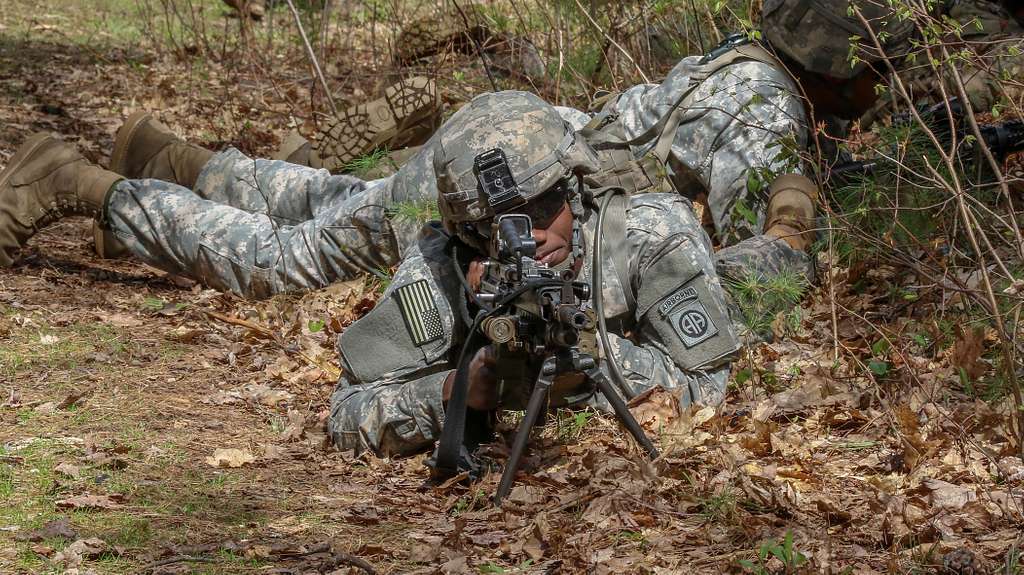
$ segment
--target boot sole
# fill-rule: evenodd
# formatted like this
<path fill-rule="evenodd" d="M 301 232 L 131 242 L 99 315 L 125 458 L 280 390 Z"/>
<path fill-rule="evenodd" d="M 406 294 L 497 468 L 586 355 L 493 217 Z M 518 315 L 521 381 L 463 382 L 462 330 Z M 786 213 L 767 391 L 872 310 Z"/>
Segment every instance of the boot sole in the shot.
<path fill-rule="evenodd" d="M 125 164 L 129 149 L 129 145 L 139 127 L 152 117 L 151 113 L 144 111 L 137 111 L 128 117 L 122 127 L 118 130 L 115 141 L 110 163 L 110 171 L 117 173 L 129 179 L 137 179 L 140 175 L 127 173 L 127 167 Z"/>
<path fill-rule="evenodd" d="M 432 79 L 421 77 L 415 77 L 395 84 L 387 88 L 383 97 L 369 103 L 361 104 L 346 109 L 323 130 L 317 136 L 312 143 L 311 163 L 334 172 L 341 171 L 354 160 L 392 143 L 402 130 L 438 113 L 440 109 L 436 86 Z"/>

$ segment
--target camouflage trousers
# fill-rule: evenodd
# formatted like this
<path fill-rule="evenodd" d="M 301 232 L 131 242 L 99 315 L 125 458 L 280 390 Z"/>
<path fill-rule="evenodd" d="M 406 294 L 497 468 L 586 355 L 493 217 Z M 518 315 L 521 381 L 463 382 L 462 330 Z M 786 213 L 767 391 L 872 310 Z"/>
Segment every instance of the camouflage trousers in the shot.
<path fill-rule="evenodd" d="M 172 183 L 151 179 L 121 181 L 108 201 L 108 225 L 125 245 L 144 261 L 163 270 L 191 277 L 210 287 L 258 299 L 283 292 L 316 289 L 337 281 L 388 269 L 397 264 L 403 245 L 396 239 L 415 237 L 400 222 L 392 224 L 394 183 L 391 179 L 365 182 L 357 178 L 277 161 L 250 159 L 233 148 L 215 155 L 204 167 L 193 191 Z"/>

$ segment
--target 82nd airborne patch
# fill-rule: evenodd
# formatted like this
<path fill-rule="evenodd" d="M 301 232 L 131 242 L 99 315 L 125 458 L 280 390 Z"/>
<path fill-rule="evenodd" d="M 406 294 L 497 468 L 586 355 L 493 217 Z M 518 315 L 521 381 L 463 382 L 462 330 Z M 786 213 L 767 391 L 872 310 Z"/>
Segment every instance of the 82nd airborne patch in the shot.
<path fill-rule="evenodd" d="M 440 338 L 444 335 L 440 314 L 432 296 L 429 282 L 425 280 L 420 280 L 401 287 L 396 290 L 396 297 L 408 330 L 414 344 L 418 347 Z"/>
<path fill-rule="evenodd" d="M 659 312 L 670 324 L 685 346 L 689 349 L 705 341 L 718 333 L 718 329 L 705 307 L 699 298 L 696 290 L 692 286 L 680 290 L 667 298 L 659 307 Z"/>

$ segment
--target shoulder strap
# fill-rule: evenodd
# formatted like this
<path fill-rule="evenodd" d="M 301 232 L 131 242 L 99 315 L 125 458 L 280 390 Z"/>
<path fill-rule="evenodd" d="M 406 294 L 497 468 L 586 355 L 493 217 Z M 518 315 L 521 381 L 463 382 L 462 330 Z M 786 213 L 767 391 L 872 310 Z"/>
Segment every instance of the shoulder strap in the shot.
<path fill-rule="evenodd" d="M 626 215 L 627 216 L 629 198 L 628 194 L 617 193 L 610 201 L 604 223 L 604 238 L 595 238 L 594 242 L 607 240 L 604 245 L 611 248 L 610 257 L 614 266 L 617 279 L 623 292 L 629 309 L 635 309 L 636 302 L 632 292 L 629 271 Z M 601 289 L 601 286 L 592 286 L 596 289 Z M 614 193 L 610 190 L 603 193 Z"/>
<path fill-rule="evenodd" d="M 685 114 L 691 109 L 692 97 L 698 86 L 711 76 L 724 68 L 742 61 L 754 61 L 782 68 L 782 64 L 777 58 L 761 45 L 753 43 L 743 43 L 734 46 L 702 64 L 700 68 L 691 75 L 689 87 L 675 103 L 670 114 L 662 118 L 652 129 L 661 126 L 657 134 L 657 141 L 653 149 L 654 156 L 663 163 L 667 161 L 675 133 Z"/>

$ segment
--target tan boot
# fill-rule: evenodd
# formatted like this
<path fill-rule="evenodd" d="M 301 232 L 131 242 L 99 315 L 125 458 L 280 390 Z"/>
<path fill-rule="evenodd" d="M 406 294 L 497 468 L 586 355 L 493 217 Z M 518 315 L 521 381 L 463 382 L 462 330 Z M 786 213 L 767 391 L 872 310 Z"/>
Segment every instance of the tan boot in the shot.
<path fill-rule="evenodd" d="M 214 153 L 201 147 L 186 143 L 175 135 L 164 125 L 147 112 L 140 111 L 131 115 L 118 131 L 110 164 L 111 170 L 131 179 L 154 178 L 179 184 L 189 188 L 193 188 L 200 172 Z M 128 250 L 112 233 L 94 222 L 93 231 L 96 254 L 105 259 L 117 258 L 127 254 Z"/>
<path fill-rule="evenodd" d="M 178 184 L 188 188 L 193 188 L 203 167 L 213 157 L 214 152 L 198 146 L 187 143 L 178 137 L 168 128 L 147 112 L 139 111 L 130 116 L 117 132 L 109 169 L 130 179 L 153 178 Z"/>
<path fill-rule="evenodd" d="M 265 5 L 264 0 L 223 0 L 225 4 L 238 11 L 240 16 L 247 16 L 255 20 L 261 20 L 265 14 Z"/>
<path fill-rule="evenodd" d="M 16 152 L 0 176 L 0 267 L 12 266 L 15 253 L 40 229 L 68 215 L 85 215 L 103 222 L 106 198 L 113 185 L 123 178 L 119 175 L 91 164 L 71 146 L 47 134 L 37 134 L 28 139 Z"/>
<path fill-rule="evenodd" d="M 814 230 L 816 209 L 819 197 L 818 187 L 809 179 L 801 175 L 785 174 L 776 178 L 771 185 L 765 227 L 765 235 L 781 239 L 796 250 L 807 251 L 813 243 L 816 235 Z"/>

